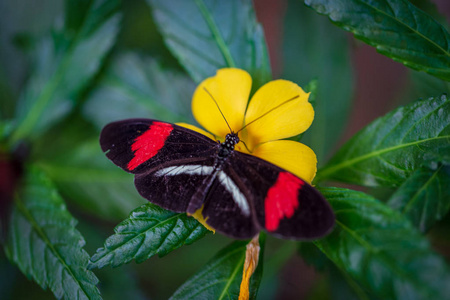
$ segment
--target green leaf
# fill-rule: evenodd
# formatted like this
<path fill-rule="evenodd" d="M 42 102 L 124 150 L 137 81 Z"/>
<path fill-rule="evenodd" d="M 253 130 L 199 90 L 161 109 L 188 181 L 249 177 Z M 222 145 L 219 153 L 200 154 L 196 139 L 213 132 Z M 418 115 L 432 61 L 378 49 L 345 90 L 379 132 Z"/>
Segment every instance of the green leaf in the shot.
<path fill-rule="evenodd" d="M 406 0 L 385 0 L 381 1 L 359 0 L 305 0 L 306 4 L 310 6 L 319 13 L 327 16 L 338 26 L 353 33 L 358 38 L 370 45 L 376 47 L 377 51 L 411 68 L 426 72 L 442 79 L 450 81 L 450 35 L 445 28 L 431 17 Z"/>
<path fill-rule="evenodd" d="M 215 257 L 210 260 L 201 270 L 182 285 L 173 295 L 170 299 L 238 299 L 244 264 L 246 251 L 246 246 L 249 241 L 235 241 L 217 253 Z M 255 299 L 262 276 L 265 235 L 261 233 L 259 241 L 261 249 L 257 268 L 251 278 L 249 287 L 250 299 Z"/>
<path fill-rule="evenodd" d="M 128 218 L 119 224 L 115 229 L 115 234 L 109 237 L 106 241 L 103 248 L 98 249 L 96 253 L 91 259 L 90 268 L 101 268 L 108 265 L 115 267 L 129 262 L 134 259 L 138 264 L 155 255 L 163 256 L 184 245 L 188 245 L 203 237 L 209 231 L 195 219 L 184 214 L 180 214 L 165 210 L 151 203 L 147 203 L 133 211 Z"/>
<path fill-rule="evenodd" d="M 118 168 L 110 161 L 106 157 L 100 148 L 98 138 L 90 139 L 66 152 L 62 152 L 51 160 L 48 160 L 39 162 L 39 166 L 45 170 L 57 185 L 61 193 L 83 210 L 95 215 L 100 218 L 117 221 L 125 218 L 132 209 L 147 202 L 137 192 L 133 182 L 133 175 L 129 174 Z"/>
<path fill-rule="evenodd" d="M 107 71 L 105 75 L 90 96 L 84 107 L 84 115 L 101 129 L 109 122 L 127 118 L 154 118 L 171 122 L 187 122 L 192 123 L 193 120 L 190 107 L 191 99 L 195 86 L 190 78 L 180 73 L 164 69 L 157 61 L 130 53 L 114 57 L 114 62 Z"/>
<path fill-rule="evenodd" d="M 437 21 L 441 23 L 444 27 L 448 29 L 450 24 L 449 25 L 446 16 L 442 13 L 444 13 L 444 11 L 440 12 L 438 6 L 433 1 L 427 0 L 409 0 L 412 4 L 429 15 Z"/>
<path fill-rule="evenodd" d="M 315 242 L 319 249 L 343 271 L 367 290 L 380 299 L 446 299 L 450 293 L 450 287 L 447 283 L 450 279 L 450 271 L 444 260 L 433 251 L 428 242 L 411 224 L 406 217 L 366 194 L 346 189 L 334 188 L 326 188 L 320 190 L 332 206 L 336 215 L 336 227 L 332 233 L 324 239 Z"/>
<path fill-rule="evenodd" d="M 425 232 L 429 230 L 435 223 L 443 218 L 447 214 L 450 209 L 450 191 L 448 188 L 450 185 L 450 166 L 439 165 L 435 170 L 427 168 L 421 168 L 415 171 L 396 191 L 391 197 L 388 202 L 389 206 L 399 211 L 408 217 L 411 221 L 420 231 Z"/>
<path fill-rule="evenodd" d="M 317 180 L 332 179 L 368 186 L 399 186 L 417 169 L 425 163 L 432 161 L 450 162 L 450 102 L 446 95 L 421 101 L 399 108 L 376 120 L 357 134 L 343 146 L 324 168 L 318 172 Z"/>
<path fill-rule="evenodd" d="M 217 69 L 228 67 L 235 67 L 247 70 L 253 78 L 253 86 L 258 87 L 271 79 L 271 71 L 263 31 L 256 19 L 251 0 L 206 1 L 202 0 L 181 1 L 173 0 L 146 0 L 152 7 L 155 20 L 168 47 L 190 75 L 194 81 L 198 83 L 207 77 L 215 75 Z"/>
<path fill-rule="evenodd" d="M 12 144 L 23 138 L 35 138 L 52 124 L 66 115 L 72 108 L 77 99 L 99 69 L 105 56 L 113 44 L 117 35 L 120 16 L 116 13 L 121 1 L 91 0 L 81 22 L 76 29 L 71 26 L 62 28 L 56 28 L 53 35 L 45 36 L 38 44 L 32 60 L 34 65 L 33 72 L 22 94 L 17 108 L 16 119 L 18 126 L 12 137 Z"/>
<path fill-rule="evenodd" d="M 89 256 L 83 249 L 85 242 L 80 233 L 75 229 L 76 221 L 67 210 L 62 199 L 48 177 L 41 171 L 36 168 L 31 168 L 25 176 L 22 189 L 16 198 L 15 204 L 10 221 L 9 228 L 8 240 L 5 246 L 5 250 L 9 259 L 18 265 L 21 270 L 25 275 L 34 279 L 43 289 L 50 288 L 56 298 L 75 299 L 102 299 L 96 286 L 98 280 L 92 272 L 87 269 Z"/>
<path fill-rule="evenodd" d="M 351 105 L 352 95 L 352 69 L 350 60 L 348 38 L 345 32 L 335 27 L 327 20 L 306 7 L 300 1 L 290 0 L 288 4 L 284 25 L 283 40 L 283 78 L 291 80 L 306 89 L 306 85 L 313 79 L 317 79 L 317 93 L 314 103 L 315 117 L 311 127 L 305 132 L 301 141 L 311 147 L 317 155 L 319 163 L 323 163 L 334 147 L 344 129 Z"/>

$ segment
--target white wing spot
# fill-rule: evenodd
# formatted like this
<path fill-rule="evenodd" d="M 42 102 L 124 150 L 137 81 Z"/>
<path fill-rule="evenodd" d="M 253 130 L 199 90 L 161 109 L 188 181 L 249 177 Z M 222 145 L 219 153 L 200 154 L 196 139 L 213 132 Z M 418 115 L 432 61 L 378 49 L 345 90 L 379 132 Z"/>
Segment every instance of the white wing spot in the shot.
<path fill-rule="evenodd" d="M 162 169 L 157 171 L 154 175 L 159 177 L 164 176 L 174 176 L 183 174 L 194 175 L 204 175 L 206 176 L 212 174 L 215 168 L 211 166 L 193 165 L 182 165 L 180 166 L 173 166 Z M 237 186 L 229 176 L 225 172 L 221 171 L 217 173 L 219 181 L 230 194 L 235 202 L 239 207 L 245 216 L 250 216 L 250 209 L 247 201 L 245 197 L 241 192 Z"/>
<path fill-rule="evenodd" d="M 214 169 L 214 168 L 210 166 L 194 165 L 183 165 L 179 166 L 174 166 L 165 168 L 160 170 L 155 173 L 155 176 L 174 176 L 183 174 L 194 175 L 210 175 Z"/>
<path fill-rule="evenodd" d="M 250 215 L 250 211 L 248 203 L 245 197 L 241 192 L 237 186 L 225 172 L 221 171 L 219 173 L 219 180 L 226 190 L 231 193 L 232 197 L 235 202 L 240 208 L 245 216 L 249 216 Z"/>

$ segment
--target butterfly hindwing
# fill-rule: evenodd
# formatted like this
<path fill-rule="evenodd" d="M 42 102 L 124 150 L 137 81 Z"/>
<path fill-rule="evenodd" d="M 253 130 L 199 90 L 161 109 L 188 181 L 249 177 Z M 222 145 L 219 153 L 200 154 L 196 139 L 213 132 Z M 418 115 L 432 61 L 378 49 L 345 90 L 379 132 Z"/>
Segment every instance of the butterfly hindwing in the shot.
<path fill-rule="evenodd" d="M 329 204 L 317 190 L 300 178 L 276 166 L 256 157 L 241 153 L 235 152 L 229 161 L 238 179 L 242 181 L 251 196 L 251 201 L 254 208 L 256 219 L 260 226 L 273 235 L 285 238 L 300 240 L 316 239 L 325 235 L 333 228 L 335 217 Z"/>
<path fill-rule="evenodd" d="M 219 232 L 234 238 L 245 239 L 254 237 L 261 229 L 255 218 L 255 214 L 254 209 L 249 200 L 250 195 L 239 179 L 231 175 L 232 171 L 229 164 L 225 164 L 222 169 L 218 171 L 215 175 L 214 181 L 209 190 L 203 206 L 202 214 L 208 224 Z"/>

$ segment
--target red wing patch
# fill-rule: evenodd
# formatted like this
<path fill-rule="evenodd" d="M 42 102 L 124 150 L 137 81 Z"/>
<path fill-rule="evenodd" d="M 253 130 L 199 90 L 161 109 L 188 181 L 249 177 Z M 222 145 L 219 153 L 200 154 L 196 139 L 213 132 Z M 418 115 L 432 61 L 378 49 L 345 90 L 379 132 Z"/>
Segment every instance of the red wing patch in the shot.
<path fill-rule="evenodd" d="M 134 151 L 134 156 L 132 160 L 128 163 L 127 168 L 131 171 L 138 167 L 141 164 L 145 162 L 155 156 L 164 145 L 166 140 L 174 128 L 171 124 L 159 122 L 153 122 L 149 129 L 135 139 L 134 143 L 131 146 L 132 151 Z"/>
<path fill-rule="evenodd" d="M 268 191 L 264 204 L 265 206 L 265 226 L 267 231 L 275 231 L 278 227 L 281 219 L 286 218 L 291 218 L 299 205 L 299 199 L 298 201 L 299 191 L 304 183 L 302 180 L 288 172 L 280 172 L 276 182 Z"/>

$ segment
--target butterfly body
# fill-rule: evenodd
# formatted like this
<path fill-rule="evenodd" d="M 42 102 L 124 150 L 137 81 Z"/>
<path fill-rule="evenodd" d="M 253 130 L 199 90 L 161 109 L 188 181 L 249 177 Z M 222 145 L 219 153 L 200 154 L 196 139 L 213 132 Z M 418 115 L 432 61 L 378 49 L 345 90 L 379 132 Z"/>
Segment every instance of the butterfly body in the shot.
<path fill-rule="evenodd" d="M 329 232 L 334 224 L 334 215 L 329 205 L 320 193 L 300 178 L 262 159 L 234 150 L 240 138 L 234 133 L 227 134 L 224 142 L 214 141 L 199 133 L 177 125 L 149 119 L 130 119 L 109 124 L 103 129 L 100 140 L 101 148 L 114 163 L 128 172 L 135 174 L 135 184 L 138 191 L 144 198 L 166 209 L 193 214 L 200 208 L 207 224 L 226 235 L 240 239 L 251 238 L 261 230 L 265 230 L 274 235 L 290 239 L 305 240 L 318 238 Z"/>

